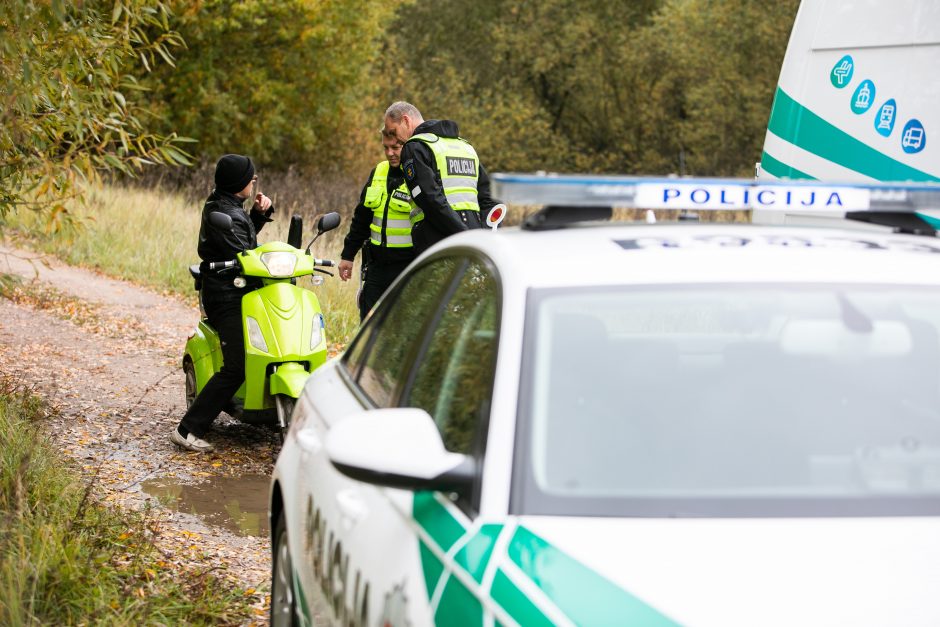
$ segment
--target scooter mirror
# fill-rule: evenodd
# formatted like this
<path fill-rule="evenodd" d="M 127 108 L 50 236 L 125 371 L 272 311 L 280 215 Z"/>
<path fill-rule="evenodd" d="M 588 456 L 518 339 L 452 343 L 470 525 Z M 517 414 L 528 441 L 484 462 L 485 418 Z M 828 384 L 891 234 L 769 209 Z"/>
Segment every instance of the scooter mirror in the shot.
<path fill-rule="evenodd" d="M 302 245 L 302 217 L 297 214 L 293 214 L 291 219 L 287 241 L 287 243 L 295 248 L 300 248 Z"/>
<path fill-rule="evenodd" d="M 218 229 L 228 231 L 232 230 L 233 224 L 231 217 L 224 213 L 215 211 L 210 213 L 208 218 L 209 224 Z"/>
<path fill-rule="evenodd" d="M 317 227 L 318 235 L 334 229 L 340 225 L 341 219 L 340 214 L 336 212 L 331 212 L 324 215 L 318 220 Z"/>

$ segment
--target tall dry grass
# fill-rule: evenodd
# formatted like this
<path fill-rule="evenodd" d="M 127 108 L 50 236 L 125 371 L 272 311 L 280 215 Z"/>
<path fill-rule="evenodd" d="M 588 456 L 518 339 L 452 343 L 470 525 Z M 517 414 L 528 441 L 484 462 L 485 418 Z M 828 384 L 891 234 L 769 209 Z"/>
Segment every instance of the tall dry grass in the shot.
<path fill-rule="evenodd" d="M 211 186 L 211 170 L 203 180 L 195 176 L 188 182 L 152 179 L 144 186 L 115 183 L 89 189 L 83 199 L 70 202 L 68 206 L 70 220 L 60 221 L 51 230 L 48 217 L 28 210 L 8 215 L 0 221 L 0 233 L 21 243 L 51 254 L 71 264 L 95 269 L 107 275 L 135 282 L 196 302 L 188 266 L 199 261 L 196 250 L 201 208 Z M 318 257 L 339 260 L 342 244 L 360 190 L 356 183 L 327 176 L 309 178 L 290 171 L 267 180 L 261 171 L 260 178 L 261 190 L 275 200 L 275 220 L 259 233 L 259 242 L 286 239 L 291 215 L 298 214 L 304 217 L 304 244 L 308 243 L 315 233 L 316 216 L 338 210 L 344 218 L 339 228 L 322 236 L 312 251 Z M 357 284 L 324 275 L 324 283 L 314 288 L 324 311 L 330 342 L 346 344 L 358 325 L 359 320 L 355 300 Z"/>

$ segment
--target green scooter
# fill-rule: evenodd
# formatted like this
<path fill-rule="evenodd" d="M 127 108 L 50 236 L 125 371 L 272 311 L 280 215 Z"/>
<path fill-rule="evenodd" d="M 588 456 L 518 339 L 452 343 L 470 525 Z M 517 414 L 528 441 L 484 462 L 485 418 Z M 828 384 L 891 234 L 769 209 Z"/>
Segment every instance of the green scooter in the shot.
<path fill-rule="evenodd" d="M 232 401 L 233 410 L 226 412 L 249 424 L 278 425 L 282 435 L 286 433 L 294 406 L 309 375 L 327 360 L 327 347 L 324 320 L 317 297 L 312 291 L 297 286 L 297 278 L 320 272 L 333 276 L 321 267 L 335 266 L 332 260 L 311 257 L 310 248 L 322 234 L 340 225 L 340 215 L 334 212 L 321 216 L 317 223 L 317 236 L 302 250 L 302 218 L 296 214 L 292 218 L 287 242 L 268 242 L 254 249 L 240 252 L 235 260 L 209 263 L 209 271 L 231 276 L 234 284 L 241 287 L 247 285 L 246 277 L 260 277 L 262 286 L 245 294 L 242 299 L 243 326 L 245 334 L 246 380 Z M 182 361 L 187 406 L 191 405 L 207 381 L 222 367 L 222 355 L 219 337 L 206 318 L 201 296 L 202 281 L 199 264 L 189 268 L 200 296 L 201 318 L 194 332 L 187 340 Z M 213 226 L 224 230 L 232 228 L 231 218 L 220 212 L 214 212 L 208 217 Z"/>

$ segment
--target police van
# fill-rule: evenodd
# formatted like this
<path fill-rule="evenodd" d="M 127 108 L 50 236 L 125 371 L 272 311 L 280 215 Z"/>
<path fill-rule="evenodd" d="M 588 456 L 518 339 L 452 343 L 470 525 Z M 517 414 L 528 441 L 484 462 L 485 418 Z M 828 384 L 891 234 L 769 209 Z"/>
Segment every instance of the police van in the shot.
<path fill-rule="evenodd" d="M 274 470 L 271 498 L 273 566 L 272 625 L 490 626 L 609 625 L 751 627 L 755 625 L 940 626 L 940 240 L 917 212 L 940 207 L 940 187 L 927 184 L 830 186 L 816 181 L 795 182 L 493 175 L 497 196 L 517 204 L 546 205 L 517 228 L 468 232 L 445 239 L 419 257 L 382 298 L 343 354 L 311 374 Z M 880 216 L 878 226 L 830 228 L 721 223 L 623 224 L 605 222 L 614 207 L 677 209 L 707 216 L 713 207 L 785 212 L 790 205 L 850 217 Z"/>
<path fill-rule="evenodd" d="M 940 182 L 940 40 L 940 3 L 935 0 L 803 0 L 796 18 L 780 74 L 758 170 L 760 180 L 895 181 Z"/>

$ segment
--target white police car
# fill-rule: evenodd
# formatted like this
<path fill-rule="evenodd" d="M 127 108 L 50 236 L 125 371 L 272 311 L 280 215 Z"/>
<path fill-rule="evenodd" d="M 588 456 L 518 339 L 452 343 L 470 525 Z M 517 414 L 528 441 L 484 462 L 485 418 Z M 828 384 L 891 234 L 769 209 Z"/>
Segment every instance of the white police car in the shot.
<path fill-rule="evenodd" d="M 594 217 L 598 209 L 555 209 L 534 216 L 524 228 L 472 232 L 449 238 L 420 258 L 384 297 L 345 352 L 310 376 L 273 475 L 271 506 L 274 557 L 272 624 L 415 625 L 854 625 L 940 626 L 940 239 L 863 229 L 719 224 L 561 226 L 573 214 Z M 534 187 L 569 202 L 637 204 L 638 185 L 661 185 L 642 202 L 656 206 L 674 197 L 664 181 L 554 179 L 499 191 L 511 198 L 542 202 Z M 867 190 L 842 209 L 863 205 L 876 223 L 896 221 L 930 233 L 930 224 L 910 213 L 885 213 L 918 205 L 940 206 L 936 188 Z M 787 186 L 770 186 L 785 199 Z"/>

